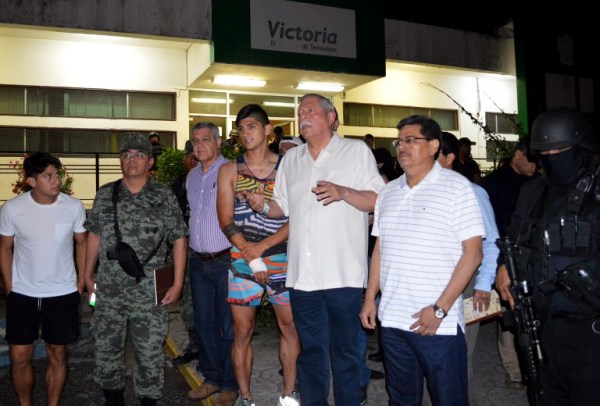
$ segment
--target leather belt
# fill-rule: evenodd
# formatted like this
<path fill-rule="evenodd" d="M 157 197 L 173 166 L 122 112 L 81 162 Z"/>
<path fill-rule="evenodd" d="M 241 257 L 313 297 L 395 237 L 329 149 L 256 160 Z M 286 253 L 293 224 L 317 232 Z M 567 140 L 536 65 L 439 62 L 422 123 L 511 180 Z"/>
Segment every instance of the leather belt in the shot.
<path fill-rule="evenodd" d="M 230 249 L 231 248 L 228 248 L 218 252 L 208 253 L 203 253 L 192 250 L 193 255 L 197 257 L 200 261 L 207 261 L 216 259 L 224 255 L 229 253 Z"/>

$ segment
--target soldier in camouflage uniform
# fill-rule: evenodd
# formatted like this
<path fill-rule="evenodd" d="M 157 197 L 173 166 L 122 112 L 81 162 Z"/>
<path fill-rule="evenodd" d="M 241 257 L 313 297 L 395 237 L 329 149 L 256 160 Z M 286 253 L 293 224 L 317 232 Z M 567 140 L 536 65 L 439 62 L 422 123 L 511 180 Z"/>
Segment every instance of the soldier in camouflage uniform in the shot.
<path fill-rule="evenodd" d="M 86 286 L 89 292 L 96 291 L 96 307 L 92 324 L 96 347 L 96 367 L 94 377 L 103 389 L 107 405 L 123 405 L 125 380 L 124 352 L 126 331 L 129 327 L 134 346 L 136 364 L 134 372 L 135 395 L 141 399 L 141 405 L 154 405 L 161 396 L 164 383 L 164 360 L 163 344 L 168 330 L 167 305 L 177 301 L 183 284 L 186 260 L 187 230 L 175 196 L 169 188 L 159 183 L 147 174 L 153 163 L 151 144 L 145 134 L 133 133 L 127 135 L 121 147 L 120 161 L 123 177 L 118 189 L 118 225 L 124 242 L 130 245 L 143 263 L 158 246 L 155 253 L 144 267 L 145 277 L 137 278 L 128 275 L 114 258 L 114 252 L 117 241 L 115 233 L 114 208 L 112 198 L 114 182 L 103 186 L 97 193 L 92 210 L 84 226 L 89 232 L 85 271 Z M 152 270 L 164 266 L 167 253 L 167 243 L 173 244 L 173 257 L 175 269 L 175 282 L 166 294 L 161 306 L 155 306 Z M 96 282 L 93 277 L 93 271 L 99 259 L 99 266 Z"/>

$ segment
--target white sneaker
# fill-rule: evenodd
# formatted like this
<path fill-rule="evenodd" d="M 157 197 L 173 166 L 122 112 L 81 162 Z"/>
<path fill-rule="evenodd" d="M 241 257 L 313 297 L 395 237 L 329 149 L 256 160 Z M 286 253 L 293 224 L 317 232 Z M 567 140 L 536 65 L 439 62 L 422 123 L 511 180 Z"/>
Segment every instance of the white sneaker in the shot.
<path fill-rule="evenodd" d="M 300 406 L 300 397 L 298 392 L 293 390 L 290 394 L 284 397 L 279 397 L 278 406 Z"/>

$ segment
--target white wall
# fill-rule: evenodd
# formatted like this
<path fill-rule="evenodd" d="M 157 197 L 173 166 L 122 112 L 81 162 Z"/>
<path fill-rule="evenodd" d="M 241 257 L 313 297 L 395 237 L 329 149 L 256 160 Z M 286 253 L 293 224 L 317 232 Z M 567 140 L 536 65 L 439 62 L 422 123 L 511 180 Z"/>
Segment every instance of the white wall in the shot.
<path fill-rule="evenodd" d="M 479 114 L 480 121 L 485 122 L 485 112 L 501 113 L 498 107 L 511 115 L 517 112 L 516 78 L 512 76 L 407 64 L 388 62 L 386 66 L 386 77 L 379 79 L 357 88 L 346 91 L 345 98 L 335 96 L 334 103 L 341 117 L 342 124 L 339 129 L 340 134 L 359 135 L 370 133 L 377 137 L 396 138 L 397 129 L 348 126 L 344 125 L 343 102 L 367 103 L 389 105 L 423 107 L 458 110 L 459 108 L 454 102 L 437 90 L 426 85 L 431 84 L 446 92 L 472 114 Z M 459 131 L 452 132 L 458 137 L 468 137 L 478 144 L 471 148 L 474 158 L 485 158 L 485 140 L 483 131 L 471 121 L 465 113 L 459 113 Z M 515 140 L 515 137 L 507 137 L 508 140 Z M 397 117 L 399 121 L 404 117 Z"/>
<path fill-rule="evenodd" d="M 176 121 L 110 119 L 93 119 L 54 117 L 0 116 L 0 126 L 72 128 L 107 129 L 138 131 L 146 132 L 151 130 L 177 132 L 177 146 L 182 147 L 189 136 L 187 76 L 187 52 L 193 43 L 173 40 L 129 38 L 106 35 L 41 31 L 19 28 L 0 27 L 0 84 L 84 88 L 118 90 L 175 92 L 176 96 Z M 91 200 L 95 193 L 94 174 L 89 172 L 94 160 L 69 158 L 63 160 L 75 177 L 74 189 L 78 198 Z M 0 157 L 0 202 L 13 196 L 10 189 L 17 176 L 8 168 L 8 163 L 16 157 Z M 116 179 L 120 173 L 117 166 L 117 172 L 105 167 L 101 175 L 100 184 Z M 102 164 L 112 164 L 107 160 L 103 160 Z"/>

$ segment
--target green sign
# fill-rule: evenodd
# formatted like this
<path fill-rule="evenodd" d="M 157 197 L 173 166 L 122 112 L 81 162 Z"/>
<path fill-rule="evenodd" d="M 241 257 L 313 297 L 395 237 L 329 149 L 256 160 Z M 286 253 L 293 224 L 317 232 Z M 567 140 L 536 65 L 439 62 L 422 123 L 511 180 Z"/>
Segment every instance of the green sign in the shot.
<path fill-rule="evenodd" d="M 385 76 L 384 20 L 382 0 L 364 1 L 348 1 L 338 0 L 305 2 L 277 0 L 230 0 L 213 2 L 214 63 L 238 64 L 297 69 L 375 76 Z"/>

